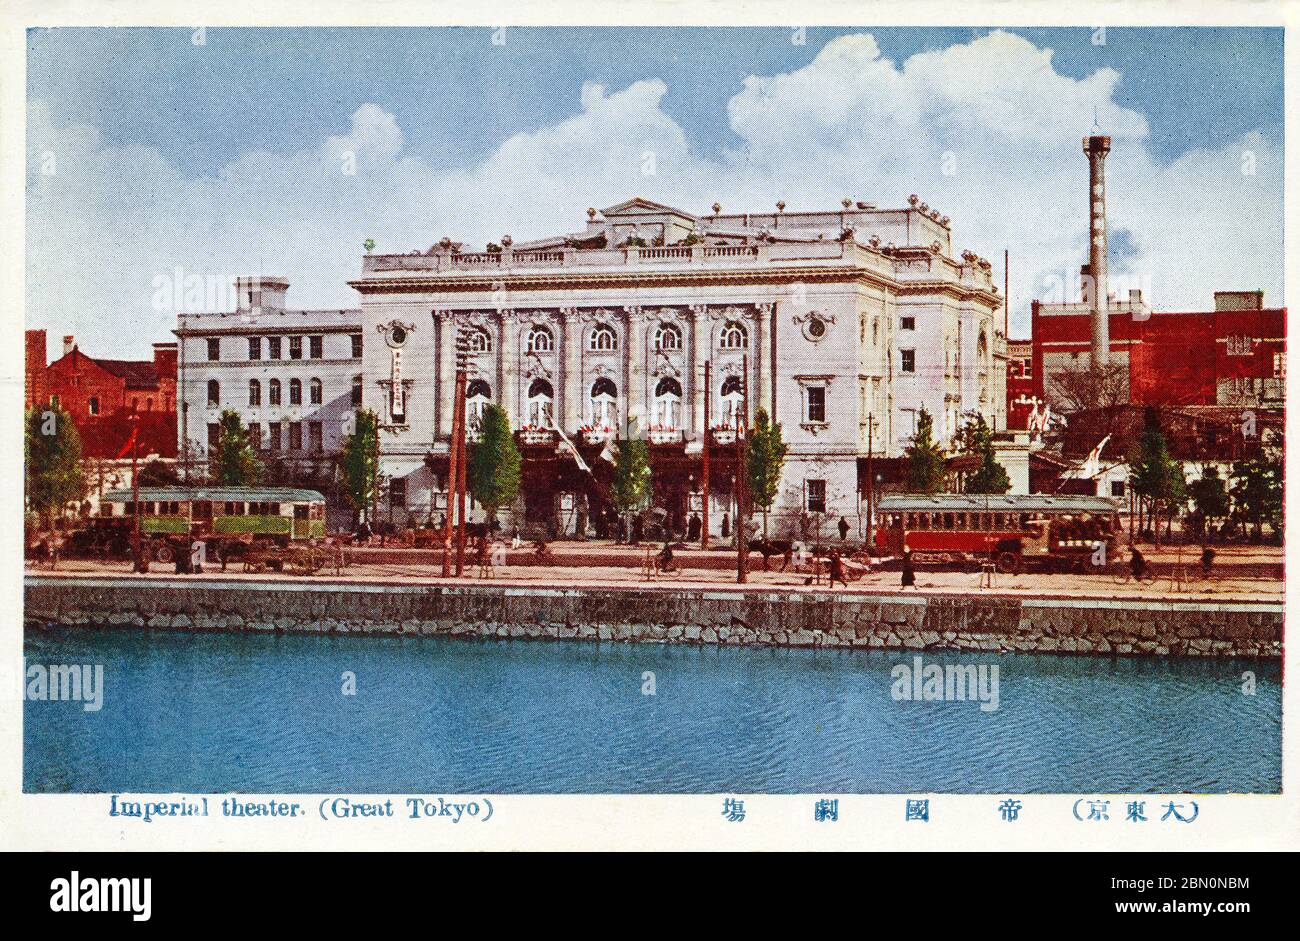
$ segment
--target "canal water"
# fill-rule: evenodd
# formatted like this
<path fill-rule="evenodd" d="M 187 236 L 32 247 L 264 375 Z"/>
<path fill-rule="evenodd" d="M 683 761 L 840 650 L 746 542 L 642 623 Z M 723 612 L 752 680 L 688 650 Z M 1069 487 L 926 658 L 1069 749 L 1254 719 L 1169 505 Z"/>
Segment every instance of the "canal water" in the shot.
<path fill-rule="evenodd" d="M 893 667 L 914 664 L 915 653 L 462 640 L 446 638 L 291 636 L 155 633 L 118 629 L 28 631 L 26 665 L 103 664 L 103 708 L 89 713 L 79 703 L 27 701 L 24 712 L 24 788 L 30 792 L 458 792 L 462 793 L 975 792 L 1276 792 L 1280 789 L 1281 691 L 1279 664 L 1262 662 L 924 653 L 923 663 L 998 666 L 998 709 L 982 711 L 977 702 L 897 701 Z M 1254 696 L 1242 693 L 1246 671 L 1255 674 Z M 343 695 L 347 674 L 355 676 L 355 695 Z"/>

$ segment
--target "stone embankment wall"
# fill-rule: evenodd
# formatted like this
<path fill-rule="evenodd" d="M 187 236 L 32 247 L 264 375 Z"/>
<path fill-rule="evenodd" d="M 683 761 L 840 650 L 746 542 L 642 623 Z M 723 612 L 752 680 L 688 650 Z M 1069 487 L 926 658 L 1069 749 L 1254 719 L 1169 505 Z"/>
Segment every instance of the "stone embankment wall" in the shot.
<path fill-rule="evenodd" d="M 433 635 L 550 640 L 814 647 L 1043 652 L 1126 655 L 1281 657 L 1283 633 L 1282 605 L 1263 603 L 1150 602 L 1139 600 L 1010 598 L 993 596 L 875 595 L 850 591 L 821 592 L 619 589 L 550 589 L 535 587 L 385 585 L 317 580 L 308 583 L 128 578 L 27 577 L 25 619 L 29 625 L 133 626 L 153 629 L 358 634 Z"/>

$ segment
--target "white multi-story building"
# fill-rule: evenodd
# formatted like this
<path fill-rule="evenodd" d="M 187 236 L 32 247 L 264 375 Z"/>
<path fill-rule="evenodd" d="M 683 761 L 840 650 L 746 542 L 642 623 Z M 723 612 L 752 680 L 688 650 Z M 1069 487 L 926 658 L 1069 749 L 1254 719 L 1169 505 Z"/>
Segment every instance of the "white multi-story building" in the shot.
<path fill-rule="evenodd" d="M 226 313 L 181 313 L 178 318 L 178 432 L 181 464 L 187 468 L 206 461 L 217 439 L 218 421 L 225 408 L 238 412 L 262 458 L 290 463 L 297 473 L 310 477 L 330 476 L 330 465 L 352 427 L 362 392 L 363 334 L 359 310 L 297 310 L 284 307 L 288 281 L 273 276 L 236 279 L 237 309 Z"/>
<path fill-rule="evenodd" d="M 1002 305 L 988 262 L 969 251 L 955 256 L 949 219 L 912 196 L 906 208 L 887 210 L 846 200 L 841 211 L 794 213 L 696 214 L 637 198 L 589 215 L 586 228 L 573 234 L 470 252 L 446 238 L 425 253 L 364 256 L 363 276 L 350 284 L 359 291 L 365 332 L 363 401 L 381 417 L 383 470 L 393 481 L 394 510 L 431 517 L 442 485 L 452 419 L 456 332 L 466 331 L 472 352 L 468 381 L 470 420 L 489 401 L 505 407 L 525 444 L 525 519 L 571 530 L 563 510 L 601 497 L 598 483 L 588 488 L 554 428 L 576 443 L 634 429 L 652 440 L 656 501 L 678 520 L 698 505 L 700 451 L 705 439 L 704 365 L 711 363 L 710 426 L 725 425 L 747 396 L 751 416 L 760 406 L 781 425 L 790 450 L 773 513 L 785 528 L 804 513 L 857 521 L 861 508 L 858 464 L 868 456 L 897 457 L 909 443 L 921 408 L 932 414 L 936 438 L 947 444 L 971 412 L 981 414 L 995 431 L 1005 428 L 1005 344 Z M 722 448 L 714 465 L 712 525 L 717 530 L 730 503 L 730 478 Z M 544 471 L 530 478 L 529 462 Z"/>

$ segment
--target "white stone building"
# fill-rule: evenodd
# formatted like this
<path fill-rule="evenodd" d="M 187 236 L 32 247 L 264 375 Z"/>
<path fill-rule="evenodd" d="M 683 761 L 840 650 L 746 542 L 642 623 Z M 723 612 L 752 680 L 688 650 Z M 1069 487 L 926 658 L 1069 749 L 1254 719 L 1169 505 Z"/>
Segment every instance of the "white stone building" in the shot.
<path fill-rule="evenodd" d="M 297 310 L 284 307 L 288 282 L 281 277 L 237 278 L 237 310 L 217 313 L 185 313 L 178 315 L 178 434 L 181 467 L 189 469 L 206 461 L 216 440 L 219 417 L 227 407 L 239 413 L 264 460 L 290 462 L 296 474 L 308 479 L 332 476 L 332 462 L 353 426 L 355 411 L 361 400 L 364 338 L 359 310 Z"/>
<path fill-rule="evenodd" d="M 947 444 L 970 412 L 980 412 L 995 431 L 1005 428 L 1005 347 L 1002 302 L 988 262 L 967 251 L 955 256 L 949 219 L 912 196 L 906 208 L 887 210 L 846 200 L 841 211 L 797 213 L 694 214 L 638 198 L 589 214 L 586 228 L 574 233 L 471 253 L 449 239 L 408 255 L 366 255 L 357 281 L 365 330 L 363 403 L 381 416 L 383 471 L 394 479 L 394 509 L 428 519 L 437 508 L 451 427 L 456 330 L 468 330 L 473 354 L 469 377 L 469 410 L 475 414 L 488 400 L 506 407 L 516 428 L 557 428 L 573 441 L 634 428 L 676 455 L 656 477 L 656 495 L 675 515 L 698 507 L 698 463 L 705 430 L 704 363 L 712 363 L 710 425 L 721 426 L 740 404 L 745 357 L 751 415 L 760 405 L 781 425 L 790 450 L 774 512 L 786 528 L 804 512 L 857 523 L 860 511 L 859 461 L 902 455 L 922 407 L 931 412 L 939 442 Z M 567 495 L 527 486 L 530 522 L 572 505 Z M 717 530 L 730 501 L 729 478 L 713 479 L 712 529 Z M 526 434 L 546 455 L 569 454 L 563 442 L 546 430 Z"/>

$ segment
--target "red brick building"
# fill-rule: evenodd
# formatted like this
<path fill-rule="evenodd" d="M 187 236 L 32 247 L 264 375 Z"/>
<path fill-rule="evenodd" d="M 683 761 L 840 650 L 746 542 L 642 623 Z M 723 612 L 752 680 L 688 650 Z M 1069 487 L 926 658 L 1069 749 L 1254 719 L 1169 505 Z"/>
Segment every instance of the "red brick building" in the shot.
<path fill-rule="evenodd" d="M 1033 408 L 1033 399 L 1036 394 L 1033 348 L 1033 340 L 1009 340 L 1007 345 L 1006 394 L 1006 429 L 1011 430 L 1026 430 L 1028 426 L 1028 417 Z"/>
<path fill-rule="evenodd" d="M 1264 308 L 1262 292 L 1215 292 L 1215 310 L 1198 312 L 1153 312 L 1136 293 L 1128 302 L 1112 303 L 1108 319 L 1111 361 L 1127 365 L 1130 402 L 1141 405 L 1188 406 L 1282 407 L 1284 403 L 1285 355 L 1285 308 Z M 1080 362 L 1086 367 L 1090 353 L 1091 317 L 1087 304 L 1043 304 L 1035 300 L 1032 309 L 1032 394 L 1050 400 L 1051 376 Z M 1009 427 L 1012 398 L 1008 371 Z"/>
<path fill-rule="evenodd" d="M 115 458 L 130 436 L 130 415 L 139 414 L 139 455 L 177 456 L 176 406 L 177 350 L 175 343 L 156 343 L 152 361 L 117 360 L 92 357 L 80 351 L 71 336 L 64 336 L 62 357 L 45 364 L 45 331 L 31 330 L 26 333 L 26 400 L 29 408 L 44 403 L 57 404 L 71 416 L 82 438 L 83 453 L 86 458 Z"/>

